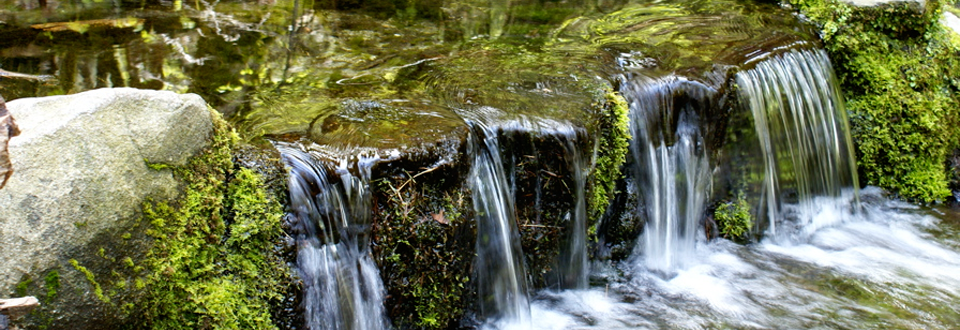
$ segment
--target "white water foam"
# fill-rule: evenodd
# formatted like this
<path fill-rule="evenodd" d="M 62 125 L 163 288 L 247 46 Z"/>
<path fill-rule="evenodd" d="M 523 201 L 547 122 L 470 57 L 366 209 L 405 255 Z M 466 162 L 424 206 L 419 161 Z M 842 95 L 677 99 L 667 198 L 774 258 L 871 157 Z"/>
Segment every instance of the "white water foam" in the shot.
<path fill-rule="evenodd" d="M 658 272 L 627 267 L 623 276 L 611 276 L 609 287 L 541 294 L 533 303 L 534 329 L 695 329 L 725 327 L 756 329 L 803 328 L 902 328 L 950 329 L 960 315 L 950 307 L 960 300 L 960 253 L 933 240 L 923 230 L 940 222 L 936 217 L 903 203 L 886 200 L 874 188 L 864 192 L 873 202 L 865 204 L 863 212 L 857 214 L 832 208 L 831 204 L 851 203 L 851 199 L 820 200 L 822 213 L 810 216 L 836 220 L 806 233 L 796 233 L 797 241 L 784 242 L 781 238 L 743 247 L 722 239 L 696 245 L 697 265 L 678 270 L 676 276 L 664 280 Z M 549 322 L 537 322 L 540 316 L 548 318 Z M 936 306 L 949 306 L 942 310 Z"/>

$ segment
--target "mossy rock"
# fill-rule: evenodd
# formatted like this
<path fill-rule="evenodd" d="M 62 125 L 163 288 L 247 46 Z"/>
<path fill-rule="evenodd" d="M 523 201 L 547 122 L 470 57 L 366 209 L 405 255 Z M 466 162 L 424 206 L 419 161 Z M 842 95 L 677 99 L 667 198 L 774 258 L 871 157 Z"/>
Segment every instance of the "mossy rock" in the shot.
<path fill-rule="evenodd" d="M 941 201 L 950 194 L 950 187 L 959 187 L 948 159 L 958 147 L 960 132 L 957 128 L 960 85 L 960 48 L 940 23 L 943 1 L 929 1 L 922 5 L 915 2 L 898 2 L 868 7 L 857 7 L 836 1 L 791 1 L 794 6 L 820 27 L 825 47 L 834 63 L 847 103 L 862 184 L 876 185 L 892 191 L 907 199 L 925 202 Z"/>
<path fill-rule="evenodd" d="M 100 231 L 82 247 L 63 257 L 62 263 L 22 277 L 13 293 L 36 295 L 43 304 L 22 320 L 21 325 L 32 328 L 184 328 L 274 328 L 282 313 L 279 309 L 293 280 L 280 252 L 282 210 L 277 197 L 265 190 L 261 177 L 252 170 L 236 166 L 232 160 L 238 137 L 220 115 L 199 101 L 199 113 L 208 117 L 208 129 L 199 140 L 203 149 L 184 159 L 184 163 L 144 163 L 142 158 L 137 159 L 147 171 L 170 176 L 176 180 L 173 188 L 181 192 L 172 198 L 156 196 L 142 200 L 139 209 L 115 227 Z M 75 223 L 76 230 L 93 229 L 93 223 Z"/>

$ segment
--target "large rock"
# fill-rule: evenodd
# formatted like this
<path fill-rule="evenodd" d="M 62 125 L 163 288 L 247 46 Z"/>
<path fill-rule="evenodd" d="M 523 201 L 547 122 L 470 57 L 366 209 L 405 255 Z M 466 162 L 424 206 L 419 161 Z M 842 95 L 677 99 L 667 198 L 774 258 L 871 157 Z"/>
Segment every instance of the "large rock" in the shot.
<path fill-rule="evenodd" d="M 23 134 L 10 140 L 9 149 L 15 171 L 0 196 L 0 298 L 39 287 L 49 294 L 40 301 L 50 303 L 54 299 L 73 299 L 74 306 L 99 305 L 92 299 L 105 300 L 95 279 L 88 278 L 82 269 L 94 270 L 104 260 L 123 260 L 130 255 L 136 261 L 148 246 L 136 228 L 144 199 L 171 200 L 180 194 L 181 184 L 165 166 L 182 166 L 209 143 L 212 130 L 211 115 L 205 102 L 197 95 L 122 88 L 96 90 L 73 95 L 13 100 L 7 104 Z"/>
<path fill-rule="evenodd" d="M 945 10 L 941 19 L 941 23 L 954 33 L 960 35 L 960 19 L 956 15 L 951 12 L 946 12 Z"/>

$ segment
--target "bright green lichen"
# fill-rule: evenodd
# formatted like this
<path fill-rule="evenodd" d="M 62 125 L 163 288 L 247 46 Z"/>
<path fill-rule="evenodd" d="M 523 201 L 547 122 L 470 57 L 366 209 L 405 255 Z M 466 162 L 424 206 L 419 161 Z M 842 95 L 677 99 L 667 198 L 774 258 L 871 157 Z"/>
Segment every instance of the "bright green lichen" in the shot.
<path fill-rule="evenodd" d="M 617 180 L 621 180 L 621 167 L 625 161 L 630 138 L 628 113 L 629 109 L 625 99 L 619 93 L 609 91 L 606 95 L 606 102 L 603 106 L 605 110 L 600 117 L 600 135 L 596 153 L 596 163 L 593 175 L 594 182 L 588 194 L 588 206 L 590 222 L 594 224 L 605 211 L 615 193 Z M 595 226 L 590 226 L 591 233 L 595 233 Z"/>
<path fill-rule="evenodd" d="M 159 171 L 166 169 L 171 168 L 171 166 L 167 164 L 161 163 L 154 163 L 150 162 L 145 159 L 144 160 L 145 164 L 150 168 L 154 170 Z"/>
<path fill-rule="evenodd" d="M 259 176 L 249 169 L 234 170 L 231 151 L 238 138 L 220 117 L 215 115 L 215 131 L 212 146 L 200 156 L 194 157 L 188 167 L 173 169 L 188 184 L 184 198 L 176 205 L 164 203 L 145 203 L 143 219 L 152 225 L 147 234 L 154 238 L 154 245 L 144 261 L 148 274 L 143 281 L 136 279 L 133 287 L 147 289 L 143 326 L 158 329 L 268 329 L 275 328 L 270 315 L 270 303 L 281 299 L 281 281 L 287 277 L 286 270 L 273 251 L 280 234 L 281 206 L 264 192 Z"/>
<path fill-rule="evenodd" d="M 99 300 L 105 303 L 110 303 L 110 298 L 104 294 L 102 289 L 99 283 L 95 279 L 94 274 L 89 270 L 83 266 L 79 265 L 79 262 L 75 259 L 70 259 L 69 262 L 77 271 L 81 272 L 94 288 L 94 293 Z"/>
<path fill-rule="evenodd" d="M 834 0 L 793 0 L 792 4 L 821 27 L 824 44 L 835 64 L 850 114 L 852 133 L 857 149 L 859 170 L 866 183 L 894 190 L 906 198 L 929 202 L 945 198 L 949 193 L 948 180 L 956 182 L 960 177 L 948 177 L 947 159 L 958 146 L 960 139 L 960 104 L 957 97 L 960 90 L 960 49 L 938 23 L 942 10 L 940 1 L 928 1 L 922 9 L 915 3 L 895 3 L 872 7 L 856 7 Z"/>

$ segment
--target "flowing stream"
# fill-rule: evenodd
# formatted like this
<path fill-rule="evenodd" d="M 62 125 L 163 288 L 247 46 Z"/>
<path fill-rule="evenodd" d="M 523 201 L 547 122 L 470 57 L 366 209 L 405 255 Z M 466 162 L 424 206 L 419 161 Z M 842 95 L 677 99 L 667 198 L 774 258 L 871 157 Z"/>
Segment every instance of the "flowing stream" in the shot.
<path fill-rule="evenodd" d="M 697 136 L 684 129 L 682 114 L 673 147 L 663 143 L 634 143 L 635 156 L 649 158 L 646 176 L 640 175 L 640 189 L 647 191 L 648 225 L 636 259 L 622 264 L 596 263 L 593 278 L 604 285 L 584 290 L 544 291 L 533 302 L 534 329 L 738 328 L 755 329 L 784 328 L 817 328 L 950 329 L 960 322 L 960 314 L 953 307 L 960 298 L 960 253 L 945 246 L 957 246 L 955 236 L 937 235 L 941 214 L 887 199 L 874 186 L 858 192 L 845 116 L 830 66 L 824 51 L 793 51 L 765 60 L 753 69 L 737 74 L 740 96 L 753 116 L 763 154 L 762 181 L 763 199 L 757 213 L 770 218 L 766 239 L 754 244 L 738 245 L 722 239 L 708 241 L 685 236 L 700 236 L 694 216 L 676 216 L 685 212 L 702 213 L 702 202 L 693 208 L 675 207 L 698 202 L 705 190 L 694 189 L 692 193 L 677 194 L 674 186 L 694 187 L 689 178 L 699 178 L 706 170 L 699 166 L 682 166 L 703 153 L 689 151 L 683 139 Z M 661 85 L 644 81 L 632 90 L 634 104 L 655 104 Z M 637 115 L 665 112 L 636 112 L 644 107 L 633 106 L 633 119 L 646 120 L 633 125 L 649 132 L 649 118 Z"/>
<path fill-rule="evenodd" d="M 658 273 L 623 265 L 619 268 L 609 267 L 595 275 L 609 282 L 604 287 L 558 292 L 543 292 L 533 304 L 533 318 L 546 321 L 536 324 L 538 329 L 617 329 L 672 328 L 819 329 L 855 328 L 912 329 L 948 329 L 960 322 L 960 315 L 953 307 L 960 296 L 960 254 L 937 243 L 927 231 L 937 227 L 939 219 L 912 205 L 886 200 L 875 187 L 863 191 L 863 211 L 859 214 L 827 207 L 814 216 L 838 220 L 834 226 L 818 228 L 802 240 L 786 243 L 770 240 L 747 246 L 737 245 L 723 239 L 696 244 L 694 265 L 678 270 L 676 276 L 665 278 Z M 853 198 L 847 197 L 821 197 L 812 204 L 853 203 Z"/>
<path fill-rule="evenodd" d="M 477 219 L 477 287 L 480 298 L 481 317 L 485 320 L 484 328 L 497 328 L 508 327 L 529 328 L 540 320 L 531 319 L 529 291 L 526 271 L 521 253 L 514 202 L 513 169 L 503 164 L 509 157 L 501 153 L 500 139 L 516 138 L 534 132 L 541 137 L 554 140 L 561 146 L 563 156 L 572 178 L 574 196 L 572 209 L 565 215 L 565 229 L 564 242 L 556 263 L 557 270 L 546 279 L 560 289 L 584 289 L 588 287 L 589 264 L 587 259 L 585 181 L 583 169 L 586 165 L 578 147 L 579 133 L 575 127 L 567 123 L 523 119 L 488 125 L 479 120 L 472 121 L 473 137 L 469 151 L 473 156 L 474 161 L 470 176 Z"/>
<path fill-rule="evenodd" d="M 739 87 L 739 96 L 753 116 L 763 159 L 763 178 L 760 216 L 770 220 L 768 234 L 777 235 L 778 220 L 790 213 L 800 213 L 795 229 L 808 233 L 828 224 L 816 220 L 814 216 L 821 207 L 844 208 L 845 204 L 831 205 L 813 202 L 817 196 L 839 197 L 844 188 L 852 187 L 855 196 L 857 180 L 847 117 L 826 51 L 794 51 L 758 63 L 755 69 L 738 74 L 736 80 Z M 792 206 L 784 205 L 787 192 L 796 197 L 791 198 Z"/>
<path fill-rule="evenodd" d="M 385 290 L 376 265 L 371 256 L 367 235 L 370 212 L 366 181 L 353 175 L 344 167 L 331 171 L 313 155 L 292 145 L 277 144 L 290 171 L 288 186 L 290 197 L 290 215 L 295 228 L 297 247 L 297 268 L 303 283 L 303 309 L 304 327 L 311 330 L 356 329 L 389 329 L 383 304 Z M 366 162 L 359 162 L 363 173 L 369 168 L 361 166 Z"/>
<path fill-rule="evenodd" d="M 633 161 L 629 169 L 637 181 L 635 193 L 641 196 L 640 201 L 646 214 L 635 214 L 647 221 L 638 249 L 647 268 L 668 273 L 688 263 L 695 253 L 694 248 L 699 232 L 698 227 L 710 189 L 710 169 L 701 133 L 696 107 L 715 91 L 701 84 L 676 77 L 653 79 L 641 75 L 627 78 L 621 91 L 630 103 L 631 130 L 634 137 L 630 145 Z"/>
<path fill-rule="evenodd" d="M 3 69 L 36 75 L 38 79 L 4 79 L 1 86 L 5 98 L 67 94 L 103 87 L 130 87 L 197 93 L 226 116 L 246 138 L 364 144 L 402 148 L 461 140 L 455 133 L 464 131 L 470 173 L 464 173 L 476 219 L 476 255 L 469 283 L 478 300 L 463 303 L 487 329 L 676 329 L 731 328 L 754 329 L 953 329 L 960 323 L 960 215 L 955 211 L 923 208 L 887 199 L 877 187 L 859 188 L 846 111 L 826 51 L 807 49 L 817 30 L 796 21 L 796 14 L 759 1 L 642 0 L 560 1 L 355 1 L 339 2 L 261 1 L 58 2 L 6 1 L 0 59 Z M 371 169 L 378 157 L 335 161 L 295 143 L 274 142 L 290 172 L 288 212 L 296 245 L 296 268 L 303 283 L 301 307 L 305 329 L 390 329 L 385 302 L 386 291 L 371 251 Z M 631 141 L 626 169 L 630 221 L 645 224 L 630 258 L 620 262 L 588 261 L 586 189 L 590 173 L 590 140 L 580 116 L 594 76 L 606 83 L 612 78 L 629 104 Z M 521 245 L 514 166 L 508 142 L 511 132 L 554 139 L 568 167 L 572 209 L 560 211 L 562 244 L 551 274 L 530 274 Z M 750 244 L 740 245 L 725 239 L 707 240 L 703 225 L 723 173 L 725 146 L 712 145 L 711 110 L 747 116 L 746 158 L 735 158 L 745 170 L 741 184 L 755 220 Z M 620 77 L 606 70 L 609 52 L 623 51 Z M 741 69 L 733 77 L 709 76 L 728 67 Z M 517 120 L 480 120 L 487 111 Z M 547 289 L 532 288 L 538 275 L 544 275 Z M 732 109 L 715 104 L 735 98 Z M 449 108 L 470 108 L 454 116 Z M 56 28 L 33 27 L 52 22 Z"/>
<path fill-rule="evenodd" d="M 477 254 L 475 266 L 477 274 L 477 289 L 480 300 L 481 317 L 491 321 L 498 320 L 530 325 L 530 311 L 527 286 L 525 277 L 526 273 L 520 247 L 513 193 L 509 186 L 502 160 L 496 131 L 479 122 L 473 125 L 473 139 L 470 152 L 473 156 L 473 167 L 469 175 L 477 224 Z"/>
<path fill-rule="evenodd" d="M 568 222 L 566 240 L 566 244 L 561 252 L 558 263 L 560 288 L 567 289 L 583 289 L 588 286 L 589 264 L 587 253 L 587 211 L 585 195 L 586 183 L 584 159 L 576 145 L 577 137 L 576 131 L 572 128 L 563 131 L 556 135 L 558 140 L 564 147 L 564 154 L 573 178 L 574 208 L 568 215 Z"/>

